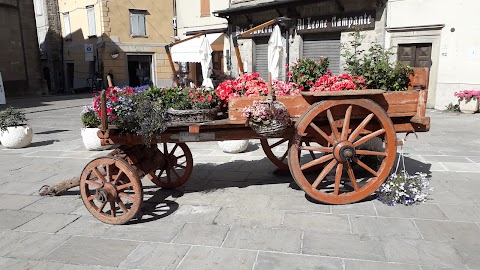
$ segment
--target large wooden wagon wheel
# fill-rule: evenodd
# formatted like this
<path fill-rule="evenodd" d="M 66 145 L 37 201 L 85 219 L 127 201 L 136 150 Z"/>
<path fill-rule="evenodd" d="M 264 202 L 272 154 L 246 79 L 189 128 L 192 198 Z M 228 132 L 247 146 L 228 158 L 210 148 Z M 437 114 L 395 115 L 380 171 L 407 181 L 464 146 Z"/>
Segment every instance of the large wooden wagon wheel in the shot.
<path fill-rule="evenodd" d="M 273 164 L 277 166 L 279 170 L 285 171 L 289 170 L 288 160 L 288 156 L 289 148 L 291 144 L 291 140 L 288 138 L 283 138 L 279 139 L 260 139 L 261 145 L 263 150 L 267 157 Z M 316 144 L 315 138 L 305 138 L 301 141 L 301 145 L 307 146 L 311 146 Z M 313 151 L 309 151 L 307 156 L 310 157 L 310 160 L 316 159 L 316 155 L 319 155 Z"/>
<path fill-rule="evenodd" d="M 193 170 L 193 158 L 189 147 L 184 143 L 178 143 L 174 144 L 162 143 L 159 147 L 160 151 L 163 153 L 165 160 L 164 164 L 158 169 L 147 174 L 148 178 L 159 187 L 167 189 L 171 189 L 179 187 L 185 183 L 189 178 Z"/>
<path fill-rule="evenodd" d="M 396 135 L 393 124 L 384 109 L 374 102 L 366 99 L 354 99 L 350 100 L 331 100 L 315 103 L 302 117 L 296 124 L 296 134 L 292 145 L 289 150 L 288 161 L 291 173 L 298 185 L 312 198 L 318 201 L 333 204 L 344 204 L 359 201 L 371 195 L 383 182 L 387 178 L 394 163 L 396 155 Z M 385 146 L 383 151 L 361 150 L 359 146 L 377 137 L 383 139 Z M 381 164 L 373 169 L 359 159 L 360 155 L 366 156 L 370 155 L 379 157 Z M 303 137 L 317 137 L 319 142 L 324 141 L 321 146 L 302 146 L 301 142 Z M 302 161 L 303 152 L 311 152 L 322 153 L 322 156 L 312 161 Z M 366 172 L 364 177 L 357 177 L 352 167 L 355 163 Z M 323 165 L 320 169 L 309 173 L 307 169 L 319 165 Z"/>
<path fill-rule="evenodd" d="M 95 159 L 86 165 L 81 175 L 80 184 L 80 190 L 83 202 L 90 213 L 95 217 L 101 221 L 110 224 L 123 224 L 135 217 L 140 208 L 143 201 L 143 191 L 141 183 L 138 176 L 132 166 L 120 158 L 107 156 Z"/>

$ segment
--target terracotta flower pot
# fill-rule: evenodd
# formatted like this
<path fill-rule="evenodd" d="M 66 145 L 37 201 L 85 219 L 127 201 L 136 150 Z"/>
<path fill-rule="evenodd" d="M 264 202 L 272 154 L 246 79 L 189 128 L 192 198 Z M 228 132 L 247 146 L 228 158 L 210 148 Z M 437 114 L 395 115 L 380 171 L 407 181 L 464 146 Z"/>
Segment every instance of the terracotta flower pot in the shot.
<path fill-rule="evenodd" d="M 6 131 L 0 131 L 0 141 L 3 146 L 7 148 L 13 148 L 11 149 L 21 148 L 25 147 L 31 144 L 33 136 L 33 132 L 31 127 L 27 125 L 23 125 L 25 126 L 8 127 Z"/>

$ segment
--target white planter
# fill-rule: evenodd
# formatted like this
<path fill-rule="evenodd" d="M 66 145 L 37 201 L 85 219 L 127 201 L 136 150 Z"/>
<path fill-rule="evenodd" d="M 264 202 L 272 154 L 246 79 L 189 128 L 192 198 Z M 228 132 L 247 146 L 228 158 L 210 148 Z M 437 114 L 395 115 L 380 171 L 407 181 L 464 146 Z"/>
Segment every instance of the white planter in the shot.
<path fill-rule="evenodd" d="M 479 111 L 479 103 L 478 99 L 474 99 L 472 98 L 467 101 L 464 99 L 460 100 L 460 105 L 459 103 L 460 109 L 460 111 L 463 113 L 471 113 L 469 114 L 475 113 Z"/>
<path fill-rule="evenodd" d="M 33 131 L 31 127 L 27 125 L 24 126 L 8 127 L 6 131 L 0 131 L 0 141 L 3 146 L 7 148 L 22 148 L 28 146 L 32 141 L 33 135 Z"/>
<path fill-rule="evenodd" d="M 229 140 L 225 141 L 219 141 L 218 144 L 220 148 L 223 152 L 230 153 L 240 153 L 246 150 L 249 144 L 249 140 Z"/>
<path fill-rule="evenodd" d="M 99 130 L 99 128 L 82 128 L 81 130 L 81 134 L 85 148 L 88 150 L 93 151 L 98 151 L 107 150 L 111 148 L 113 146 L 108 145 L 106 146 L 102 146 L 101 143 L 100 139 L 97 134 Z"/>

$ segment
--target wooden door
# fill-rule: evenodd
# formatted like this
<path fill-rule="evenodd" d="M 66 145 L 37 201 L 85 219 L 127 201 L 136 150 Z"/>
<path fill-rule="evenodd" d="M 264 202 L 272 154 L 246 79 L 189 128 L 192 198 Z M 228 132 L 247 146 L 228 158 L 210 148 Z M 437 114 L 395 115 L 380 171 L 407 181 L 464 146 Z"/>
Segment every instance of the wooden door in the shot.
<path fill-rule="evenodd" d="M 399 44 L 398 49 L 398 61 L 402 62 L 412 67 L 425 67 L 430 68 L 432 64 L 431 58 L 432 44 L 430 43 L 420 43 L 416 44 Z"/>

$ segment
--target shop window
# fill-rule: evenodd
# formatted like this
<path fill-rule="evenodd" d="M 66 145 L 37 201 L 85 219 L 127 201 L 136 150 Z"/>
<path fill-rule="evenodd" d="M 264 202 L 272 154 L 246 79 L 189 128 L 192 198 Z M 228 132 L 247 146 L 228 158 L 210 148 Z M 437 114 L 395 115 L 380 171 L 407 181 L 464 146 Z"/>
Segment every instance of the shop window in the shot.
<path fill-rule="evenodd" d="M 210 0 L 200 0 L 201 2 L 201 15 L 202 17 L 209 16 L 210 16 Z"/>
<path fill-rule="evenodd" d="M 96 37 L 96 28 L 95 17 L 95 13 L 94 6 L 88 6 L 86 7 L 87 11 L 88 27 L 89 35 L 87 36 L 92 37 Z"/>
<path fill-rule="evenodd" d="M 145 10 L 130 10 L 130 16 L 131 32 L 131 36 L 134 37 L 146 37 L 146 22 L 145 18 L 147 13 Z"/>
<path fill-rule="evenodd" d="M 65 34 L 65 39 L 67 40 L 71 40 L 72 38 L 71 33 L 71 29 L 69 13 L 63 13 L 64 26 Z"/>

